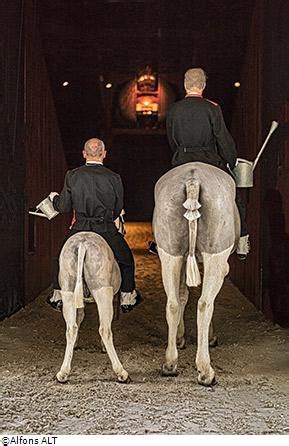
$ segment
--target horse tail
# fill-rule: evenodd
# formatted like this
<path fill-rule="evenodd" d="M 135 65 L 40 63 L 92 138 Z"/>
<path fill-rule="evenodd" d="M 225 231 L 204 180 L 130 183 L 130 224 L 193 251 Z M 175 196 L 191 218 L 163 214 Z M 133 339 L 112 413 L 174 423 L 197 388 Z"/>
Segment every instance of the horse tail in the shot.
<path fill-rule="evenodd" d="M 198 180 L 194 179 L 191 179 L 186 182 L 186 195 L 187 199 L 183 204 L 186 210 L 184 217 L 188 220 L 189 230 L 189 249 L 186 266 L 186 285 L 191 286 L 197 287 L 201 282 L 201 278 L 198 266 L 195 255 L 195 251 L 197 235 L 197 221 L 201 214 L 198 210 L 201 206 L 198 200 L 199 196 L 200 185 Z"/>
<path fill-rule="evenodd" d="M 83 308 L 84 306 L 83 289 L 83 270 L 84 260 L 86 252 L 86 248 L 84 243 L 80 243 L 78 247 L 77 258 L 77 276 L 76 285 L 74 291 L 74 297 L 75 307 L 78 308 Z"/>

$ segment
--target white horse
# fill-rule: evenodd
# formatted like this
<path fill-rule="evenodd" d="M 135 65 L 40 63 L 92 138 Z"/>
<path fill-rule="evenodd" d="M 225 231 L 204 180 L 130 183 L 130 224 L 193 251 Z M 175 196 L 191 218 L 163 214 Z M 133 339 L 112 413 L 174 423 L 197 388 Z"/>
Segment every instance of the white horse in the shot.
<path fill-rule="evenodd" d="M 169 171 L 159 179 L 155 187 L 155 206 L 153 220 L 153 230 L 161 263 L 163 284 L 167 297 L 166 315 L 168 326 L 168 345 L 166 351 L 166 360 L 162 370 L 164 375 L 176 375 L 178 356 L 177 345 L 182 348 L 185 344 L 184 331 L 184 309 L 188 299 L 188 286 L 198 286 L 201 282 L 197 259 L 203 263 L 203 277 L 202 292 L 198 302 L 197 317 L 197 344 L 196 365 L 198 372 L 198 383 L 204 385 L 211 385 L 215 379 L 215 373 L 210 363 L 209 346 L 209 335 L 214 306 L 214 301 L 229 271 L 228 258 L 235 248 L 240 235 L 240 222 L 238 210 L 235 203 L 235 184 L 230 175 L 213 166 L 198 162 L 192 162 L 177 167 Z"/>
<path fill-rule="evenodd" d="M 66 322 L 66 349 L 63 363 L 60 370 L 56 376 L 59 382 L 66 382 L 70 373 L 74 347 L 76 342 L 79 328 L 84 316 L 83 283 L 83 274 L 86 283 L 97 305 L 99 316 L 99 332 L 103 343 L 112 364 L 112 367 L 117 376 L 118 381 L 125 383 L 130 381 L 129 375 L 122 365 L 118 357 L 114 347 L 111 326 L 113 315 L 113 297 L 120 288 L 121 280 L 120 271 L 111 249 L 103 238 L 98 234 L 91 232 L 81 232 L 72 236 L 67 240 L 62 249 L 59 260 L 60 264 L 59 281 L 63 303 L 63 315 Z"/>

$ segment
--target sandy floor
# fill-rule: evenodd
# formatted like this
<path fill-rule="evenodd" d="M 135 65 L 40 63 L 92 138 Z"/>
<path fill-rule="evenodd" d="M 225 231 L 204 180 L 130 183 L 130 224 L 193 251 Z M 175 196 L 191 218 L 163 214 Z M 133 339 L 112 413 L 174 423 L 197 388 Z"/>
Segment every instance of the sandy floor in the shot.
<path fill-rule="evenodd" d="M 129 243 L 134 248 L 137 270 L 137 284 L 145 298 L 144 303 L 128 314 L 120 314 L 120 319 L 113 322 L 114 341 L 117 352 L 133 381 L 127 385 L 117 383 L 106 354 L 101 353 L 98 332 L 97 313 L 94 304 L 86 305 L 86 316 L 80 331 L 79 348 L 75 351 L 70 381 L 62 386 L 53 379 L 62 362 L 65 345 L 65 328 L 61 313 L 54 312 L 45 302 L 45 294 L 0 325 L 0 370 L 3 416 L 1 420 L 0 432 L 10 434 L 153 434 L 289 434 L 289 331 L 273 325 L 261 315 L 227 279 L 216 301 L 214 321 L 219 340 L 219 346 L 211 350 L 212 363 L 216 371 L 218 384 L 212 388 L 205 388 L 197 384 L 194 366 L 196 329 L 196 304 L 200 289 L 193 290 L 186 310 L 187 348 L 179 353 L 179 375 L 175 378 L 164 378 L 159 375 L 166 346 L 165 295 L 162 287 L 158 257 L 146 253 L 146 244 L 150 237 L 150 227 L 145 224 L 131 224 L 127 226 Z"/>

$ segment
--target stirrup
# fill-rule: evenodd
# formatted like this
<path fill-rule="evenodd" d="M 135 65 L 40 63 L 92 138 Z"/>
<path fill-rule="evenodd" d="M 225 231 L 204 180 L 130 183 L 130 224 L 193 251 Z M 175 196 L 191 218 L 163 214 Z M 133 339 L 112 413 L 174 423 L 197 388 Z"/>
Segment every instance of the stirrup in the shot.
<path fill-rule="evenodd" d="M 60 290 L 55 289 L 47 296 L 46 301 L 50 306 L 50 307 L 59 312 L 62 312 L 63 304 Z"/>
<path fill-rule="evenodd" d="M 134 290 L 131 292 L 121 292 L 120 297 L 120 306 L 123 313 L 125 313 L 129 312 L 143 301 L 143 299 L 141 295 L 138 290 Z"/>
<path fill-rule="evenodd" d="M 249 234 L 246 235 L 241 237 L 240 238 L 237 247 L 236 252 L 240 260 L 245 260 L 250 251 L 250 247 Z"/>
<path fill-rule="evenodd" d="M 155 241 L 151 240 L 152 241 L 149 241 L 148 245 L 148 249 L 149 253 L 153 254 L 158 255 L 157 244 L 156 245 Z"/>

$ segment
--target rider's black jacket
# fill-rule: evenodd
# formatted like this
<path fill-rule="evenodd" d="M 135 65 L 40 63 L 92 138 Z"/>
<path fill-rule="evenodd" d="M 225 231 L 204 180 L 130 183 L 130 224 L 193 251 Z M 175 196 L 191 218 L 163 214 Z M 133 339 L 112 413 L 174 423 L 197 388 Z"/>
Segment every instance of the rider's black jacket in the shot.
<path fill-rule="evenodd" d="M 235 166 L 237 154 L 234 141 L 226 127 L 223 117 L 222 111 L 219 105 L 200 96 L 196 95 L 190 95 L 172 105 L 168 112 L 166 124 L 167 128 L 167 135 L 170 146 L 174 153 L 172 161 L 173 166 L 177 166 L 192 161 L 199 161 L 219 167 L 227 171 L 226 164 L 229 163 L 231 170 Z"/>
<path fill-rule="evenodd" d="M 59 196 L 55 196 L 53 200 L 53 205 L 56 210 L 61 213 L 74 210 L 76 220 L 73 225 L 73 229 L 82 231 L 91 230 L 97 232 L 107 231 L 115 219 L 119 216 L 123 206 L 123 186 L 120 176 L 107 168 L 101 164 L 87 164 L 75 169 L 67 171 L 65 178 L 64 186 Z"/>

